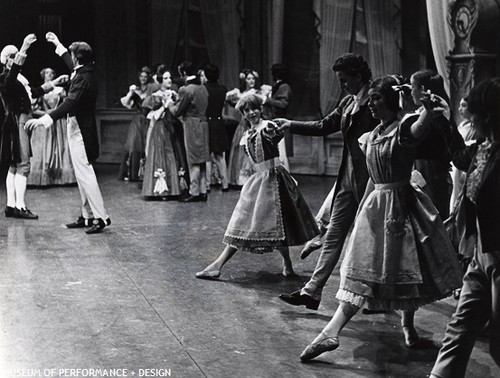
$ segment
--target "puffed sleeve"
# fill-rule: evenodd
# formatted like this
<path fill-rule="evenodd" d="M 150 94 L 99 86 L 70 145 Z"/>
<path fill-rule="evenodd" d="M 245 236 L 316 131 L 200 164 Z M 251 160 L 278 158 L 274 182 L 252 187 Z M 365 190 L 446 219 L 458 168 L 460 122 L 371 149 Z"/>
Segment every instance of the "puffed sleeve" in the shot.
<path fill-rule="evenodd" d="M 365 133 L 358 138 L 358 142 L 361 150 L 366 156 L 366 151 L 370 132 L 366 132 L 368 133 Z"/>
<path fill-rule="evenodd" d="M 418 144 L 420 140 L 413 137 L 411 131 L 411 127 L 413 123 L 417 121 L 420 115 L 416 114 L 410 114 L 405 116 L 400 122 L 397 132 L 398 143 L 401 147 L 410 148 L 415 148 L 417 144 Z"/>

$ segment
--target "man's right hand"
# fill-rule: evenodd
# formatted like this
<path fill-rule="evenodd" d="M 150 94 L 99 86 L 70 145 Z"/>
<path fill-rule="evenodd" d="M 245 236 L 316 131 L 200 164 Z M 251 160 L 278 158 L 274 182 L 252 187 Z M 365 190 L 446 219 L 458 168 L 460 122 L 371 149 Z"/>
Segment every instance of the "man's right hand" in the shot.
<path fill-rule="evenodd" d="M 51 43 L 53 43 L 56 47 L 61 44 L 61 43 L 58 38 L 56 34 L 52 32 L 47 32 L 46 35 L 46 40 Z"/>
<path fill-rule="evenodd" d="M 291 127 L 291 121 L 287 119 L 283 118 L 277 118 L 273 120 L 277 125 L 278 123 L 278 130 L 280 131 Z"/>
<path fill-rule="evenodd" d="M 69 76 L 67 75 L 60 75 L 60 76 L 53 80 L 51 83 L 54 86 L 61 86 L 65 84 L 69 81 Z"/>

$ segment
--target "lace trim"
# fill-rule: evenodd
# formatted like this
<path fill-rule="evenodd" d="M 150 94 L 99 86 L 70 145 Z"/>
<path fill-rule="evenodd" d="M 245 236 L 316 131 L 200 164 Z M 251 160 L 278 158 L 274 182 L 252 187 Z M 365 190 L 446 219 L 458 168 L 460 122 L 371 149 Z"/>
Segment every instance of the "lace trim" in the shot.
<path fill-rule="evenodd" d="M 340 301 L 347 302 L 359 307 L 363 307 L 372 310 L 395 310 L 414 311 L 423 306 L 437 301 L 443 299 L 452 295 L 452 291 L 442 296 L 434 297 L 424 297 L 408 299 L 380 300 L 381 299 L 359 295 L 343 289 L 339 289 L 335 297 Z"/>

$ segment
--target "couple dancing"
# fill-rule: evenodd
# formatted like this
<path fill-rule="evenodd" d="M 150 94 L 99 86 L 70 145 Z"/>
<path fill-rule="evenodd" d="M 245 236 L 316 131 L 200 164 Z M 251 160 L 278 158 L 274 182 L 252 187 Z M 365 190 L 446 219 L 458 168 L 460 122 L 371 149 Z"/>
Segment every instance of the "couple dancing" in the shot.
<path fill-rule="evenodd" d="M 90 234 L 98 233 L 111 224 L 110 219 L 105 208 L 104 203 L 92 164 L 98 156 L 99 148 L 95 112 L 98 89 L 98 83 L 95 73 L 92 48 L 85 42 L 73 42 L 69 47 L 69 51 L 61 43 L 55 33 L 47 32 L 46 39 L 56 47 L 56 52 L 63 60 L 72 72 L 71 77 L 63 76 L 50 83 L 44 85 L 42 93 L 32 92 L 41 96 L 45 92 L 52 90 L 54 85 L 59 85 L 69 81 L 68 95 L 58 107 L 38 119 L 30 119 L 24 124 L 25 129 L 31 130 L 39 126 L 50 127 L 59 119 L 67 116 L 68 141 L 71 158 L 74 168 L 82 203 L 81 214 L 77 220 L 66 225 L 69 228 L 88 228 L 85 233 Z M 36 36 L 32 34 L 25 38 L 29 46 L 36 41 Z"/>

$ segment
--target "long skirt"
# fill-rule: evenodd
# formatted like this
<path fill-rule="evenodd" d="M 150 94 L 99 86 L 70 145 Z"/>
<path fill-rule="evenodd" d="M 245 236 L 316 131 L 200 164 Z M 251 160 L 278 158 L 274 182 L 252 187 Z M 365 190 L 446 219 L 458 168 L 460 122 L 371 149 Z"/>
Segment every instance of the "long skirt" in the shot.
<path fill-rule="evenodd" d="M 175 136 L 173 132 L 173 125 L 162 118 L 156 122 L 152 121 L 150 137 L 146 157 L 142 190 L 142 195 L 147 198 L 158 197 L 169 197 L 178 196 L 180 192 L 178 165 L 175 155 L 172 141 Z"/>
<path fill-rule="evenodd" d="M 67 126 L 66 119 L 60 119 L 50 128 L 39 127 L 34 129 L 31 136 L 31 145 L 32 151 L 31 164 L 31 168 L 27 183 L 29 185 L 40 186 L 61 185 L 77 183 L 70 155 L 67 136 Z"/>

